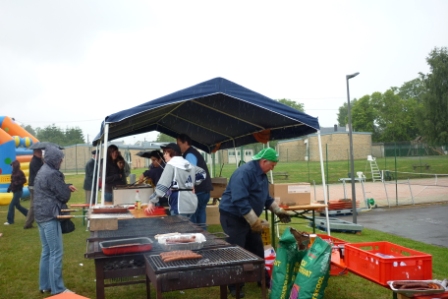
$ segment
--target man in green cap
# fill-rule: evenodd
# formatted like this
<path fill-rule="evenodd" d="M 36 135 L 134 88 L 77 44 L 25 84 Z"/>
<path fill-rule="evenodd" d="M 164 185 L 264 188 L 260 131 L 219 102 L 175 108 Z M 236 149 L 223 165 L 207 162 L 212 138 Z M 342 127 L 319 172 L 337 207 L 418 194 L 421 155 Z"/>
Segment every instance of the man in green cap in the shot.
<path fill-rule="evenodd" d="M 266 221 L 259 218 L 265 208 L 270 210 L 278 216 L 283 223 L 290 223 L 290 216 L 282 209 L 278 205 L 269 194 L 269 182 L 266 173 L 274 169 L 278 161 L 278 154 L 273 148 L 265 148 L 253 157 L 253 160 L 239 167 L 232 175 L 225 191 L 222 196 L 219 207 L 220 215 L 220 222 L 225 233 L 228 235 L 227 242 L 237 245 L 255 254 L 264 259 L 264 250 L 261 237 L 261 233 L 264 227 L 269 226 Z M 232 296 L 236 297 L 236 285 L 229 285 L 228 288 Z M 240 298 L 244 297 L 244 293 L 240 290 Z M 270 277 L 266 274 L 267 279 Z"/>

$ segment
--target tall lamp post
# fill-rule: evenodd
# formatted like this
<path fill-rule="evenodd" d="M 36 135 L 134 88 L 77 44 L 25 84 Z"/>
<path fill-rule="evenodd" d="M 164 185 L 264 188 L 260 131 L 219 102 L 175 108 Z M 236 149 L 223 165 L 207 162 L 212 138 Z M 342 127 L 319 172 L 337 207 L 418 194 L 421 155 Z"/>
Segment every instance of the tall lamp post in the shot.
<path fill-rule="evenodd" d="M 357 223 L 357 219 L 356 198 L 355 180 L 354 171 L 354 166 L 353 143 L 352 128 L 351 111 L 350 102 L 349 83 L 349 79 L 356 77 L 359 73 L 358 71 L 357 73 L 346 75 L 347 92 L 348 110 L 348 115 L 349 135 L 350 157 L 350 171 L 351 171 L 350 175 L 352 191 L 352 205 L 353 219 L 353 223 Z"/>

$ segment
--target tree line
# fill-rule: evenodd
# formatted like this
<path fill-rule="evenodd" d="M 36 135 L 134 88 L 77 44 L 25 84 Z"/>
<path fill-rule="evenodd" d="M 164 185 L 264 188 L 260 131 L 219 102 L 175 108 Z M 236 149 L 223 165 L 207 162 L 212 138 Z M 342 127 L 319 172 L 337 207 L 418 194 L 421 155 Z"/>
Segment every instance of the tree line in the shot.
<path fill-rule="evenodd" d="M 392 87 L 383 93 L 377 92 L 351 101 L 352 126 L 353 131 L 364 132 L 372 132 L 372 142 L 391 142 L 410 141 L 418 138 L 430 144 L 437 145 L 448 145 L 448 52 L 446 47 L 432 49 L 426 60 L 430 68 L 430 74 L 419 73 L 419 77 L 405 83 L 400 87 Z M 346 102 L 339 108 L 338 119 L 339 126 L 346 126 L 348 119 Z"/>
<path fill-rule="evenodd" d="M 40 141 L 50 142 L 55 143 L 61 146 L 64 146 L 76 144 L 81 144 L 85 143 L 84 136 L 82 130 L 78 127 L 68 128 L 64 130 L 58 127 L 54 124 L 53 124 L 43 128 L 38 127 L 34 129 L 29 125 L 25 125 L 24 128 L 26 130 Z"/>

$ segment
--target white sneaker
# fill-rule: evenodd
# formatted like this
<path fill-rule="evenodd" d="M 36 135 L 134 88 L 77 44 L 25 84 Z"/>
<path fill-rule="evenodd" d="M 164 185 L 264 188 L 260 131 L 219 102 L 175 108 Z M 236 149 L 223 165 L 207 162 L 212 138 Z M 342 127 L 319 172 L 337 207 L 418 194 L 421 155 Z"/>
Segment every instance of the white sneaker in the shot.
<path fill-rule="evenodd" d="M 74 293 L 72 294 L 76 293 L 68 289 L 65 290 L 61 293 Z"/>
<path fill-rule="evenodd" d="M 10 223 L 9 222 L 5 222 L 4 225 L 10 225 Z"/>

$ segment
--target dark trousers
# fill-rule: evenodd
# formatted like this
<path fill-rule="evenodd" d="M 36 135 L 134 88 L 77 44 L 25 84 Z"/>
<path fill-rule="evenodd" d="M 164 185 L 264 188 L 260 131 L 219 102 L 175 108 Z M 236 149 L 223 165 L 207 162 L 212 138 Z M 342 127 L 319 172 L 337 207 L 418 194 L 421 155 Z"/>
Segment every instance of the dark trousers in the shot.
<path fill-rule="evenodd" d="M 263 243 L 261 237 L 261 233 L 252 232 L 248 223 L 243 217 L 239 217 L 220 211 L 220 219 L 221 225 L 225 234 L 229 236 L 226 240 L 228 243 L 237 245 L 258 256 L 264 260 L 264 248 Z M 237 287 L 234 285 L 228 285 L 229 290 L 235 289 Z M 269 277 L 266 270 L 267 279 Z"/>
<path fill-rule="evenodd" d="M 33 204 L 34 188 L 33 186 L 29 186 L 30 196 L 30 205 L 25 223 L 24 228 L 31 228 L 34 221 L 34 211 Z"/>

